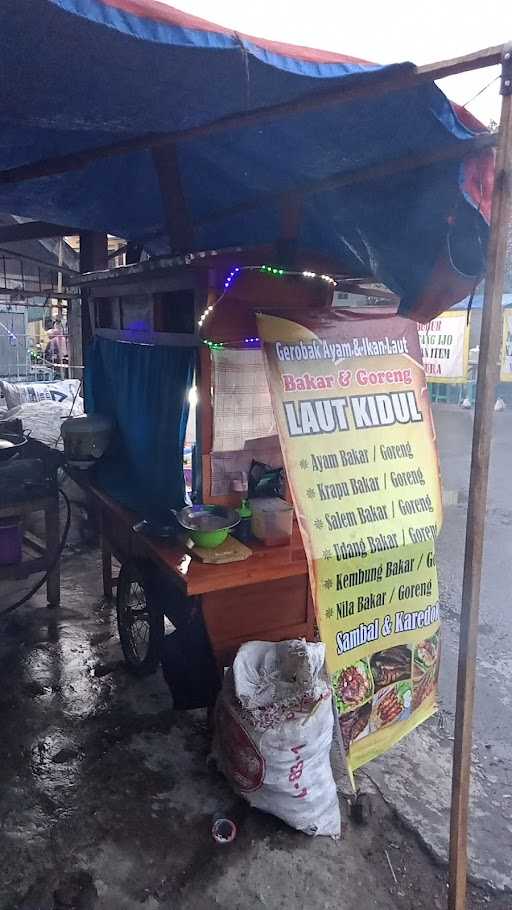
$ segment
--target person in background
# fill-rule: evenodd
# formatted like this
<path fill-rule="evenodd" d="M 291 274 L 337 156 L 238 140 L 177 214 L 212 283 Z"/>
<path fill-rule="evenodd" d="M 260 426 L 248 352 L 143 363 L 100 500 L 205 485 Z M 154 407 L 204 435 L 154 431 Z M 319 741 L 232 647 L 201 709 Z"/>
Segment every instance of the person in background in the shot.
<path fill-rule="evenodd" d="M 67 339 L 61 319 L 57 318 L 53 323 L 53 327 L 47 331 L 48 341 L 45 351 L 45 359 L 52 364 L 58 365 L 58 367 L 61 371 L 62 376 L 64 376 L 64 366 L 67 362 L 68 354 Z"/>

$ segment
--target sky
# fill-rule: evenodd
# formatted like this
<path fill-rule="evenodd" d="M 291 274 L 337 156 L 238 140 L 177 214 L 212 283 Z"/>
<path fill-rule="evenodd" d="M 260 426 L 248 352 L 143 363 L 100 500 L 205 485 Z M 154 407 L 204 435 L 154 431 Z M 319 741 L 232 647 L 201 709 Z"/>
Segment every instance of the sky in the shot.
<path fill-rule="evenodd" d="M 509 0 L 387 0 L 357 0 L 350 4 L 337 0 L 232 0 L 173 0 L 172 5 L 191 13 L 251 35 L 340 52 L 380 63 L 411 61 L 419 65 L 439 61 L 512 40 L 512 16 L 505 13 Z M 449 97 L 461 104 L 465 104 L 498 75 L 498 67 L 483 69 L 444 80 L 438 84 Z M 467 105 L 469 110 L 485 123 L 499 120 L 499 82 L 495 81 L 482 95 Z"/>

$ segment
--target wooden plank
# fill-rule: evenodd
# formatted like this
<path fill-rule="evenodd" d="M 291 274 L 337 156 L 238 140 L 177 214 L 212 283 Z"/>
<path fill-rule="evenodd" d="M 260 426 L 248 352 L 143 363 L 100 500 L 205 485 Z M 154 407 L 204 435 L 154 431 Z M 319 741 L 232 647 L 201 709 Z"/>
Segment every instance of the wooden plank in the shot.
<path fill-rule="evenodd" d="M 428 78 L 435 81 L 452 75 L 500 64 L 504 49 L 503 45 L 494 46 L 458 57 L 417 67 L 418 76 L 422 79 Z"/>
<path fill-rule="evenodd" d="M 251 549 L 243 543 L 230 534 L 223 543 L 214 548 L 206 548 L 195 545 L 190 551 L 194 557 L 203 563 L 219 565 L 242 561 L 248 558 L 252 555 Z"/>
<path fill-rule="evenodd" d="M 355 85 L 351 84 L 326 91 L 313 93 L 284 103 L 235 114 L 199 126 L 167 133 L 154 133 L 123 140 L 98 148 L 51 157 L 35 162 L 0 171 L 0 184 L 12 184 L 45 176 L 50 176 L 83 169 L 91 162 L 143 149 L 154 149 L 212 135 L 229 130 L 239 129 L 273 119 L 364 99 L 370 96 L 380 97 L 388 92 L 414 88 L 419 85 L 452 74 L 496 64 L 497 48 L 489 48 L 472 54 L 424 67 L 399 67 L 383 76 L 368 74 L 368 78 Z"/>
<path fill-rule="evenodd" d="M 453 764 L 450 839 L 449 910 L 464 910 L 466 905 L 468 810 L 470 788 L 472 737 L 479 615 L 479 605 L 490 452 L 496 387 L 498 381 L 502 328 L 502 296 L 504 284 L 504 268 L 508 227 L 512 210 L 512 98 L 510 94 L 503 98 L 498 139 L 496 169 L 481 334 L 468 506 L 460 631 Z"/>
<path fill-rule="evenodd" d="M 468 140 L 438 149 L 425 155 L 407 156 L 398 159 L 338 173 L 328 177 L 298 185 L 293 190 L 293 195 L 299 199 L 307 196 L 388 177 L 428 167 L 437 163 L 452 160 L 462 160 L 466 157 L 484 149 L 492 147 L 496 144 L 496 135 L 486 133 Z M 273 208 L 283 200 L 288 199 L 292 191 L 288 190 L 280 194 L 273 192 L 262 193 L 248 201 L 216 211 L 204 218 L 196 226 L 205 226 L 259 208 Z"/>
<path fill-rule="evenodd" d="M 313 641 L 314 637 L 312 628 L 307 622 L 270 629 L 265 631 L 265 641 L 271 641 L 275 642 L 287 640 L 304 638 L 308 641 Z M 237 652 L 241 644 L 250 639 L 243 637 L 233 638 L 228 641 L 217 642 L 216 640 L 211 641 L 212 647 L 217 664 L 222 674 L 224 668 L 232 665 Z"/>
<path fill-rule="evenodd" d="M 124 283 L 119 273 L 130 267 L 124 266 L 119 268 L 95 274 L 105 276 L 98 280 L 97 276 L 91 280 L 91 274 L 81 276 L 73 281 L 73 286 L 78 290 L 82 287 L 90 289 L 93 293 L 94 299 L 131 296 L 139 293 L 150 294 L 169 291 L 194 290 L 196 276 L 183 268 L 174 270 L 172 274 L 156 277 L 150 271 L 142 272 L 137 275 L 127 276 L 128 280 Z M 141 265 L 146 266 L 153 260 L 149 260 Z"/>
<path fill-rule="evenodd" d="M 213 592 L 203 595 L 202 600 L 203 613 L 211 640 L 220 644 L 235 639 L 240 641 L 256 640 L 264 638 L 272 630 L 306 623 L 307 616 L 308 576 L 300 576 L 269 581 L 263 588 L 261 584 L 246 585 L 226 591 Z"/>
<path fill-rule="evenodd" d="M 251 540 L 252 557 L 242 562 L 219 566 L 203 564 L 196 561 L 182 548 L 140 536 L 139 542 L 140 550 L 149 558 L 154 560 L 163 570 L 171 573 L 179 585 L 189 596 L 217 591 L 227 591 L 245 584 L 249 585 L 263 583 L 267 584 L 274 580 L 307 575 L 307 564 L 301 541 L 294 539 L 291 546 L 268 548 Z"/>
<path fill-rule="evenodd" d="M 152 155 L 160 186 L 170 242 L 171 250 L 177 253 L 189 250 L 193 247 L 193 229 L 183 189 L 178 161 L 176 144 L 165 145 L 165 146 L 153 149 Z"/>
<path fill-rule="evenodd" d="M 29 221 L 20 223 L 0 226 L 0 243 L 15 242 L 67 236 L 78 234 L 78 229 L 73 227 L 53 224 L 42 221 Z M 56 267 L 48 263 L 44 263 L 48 269 L 53 268 L 56 272 Z"/>

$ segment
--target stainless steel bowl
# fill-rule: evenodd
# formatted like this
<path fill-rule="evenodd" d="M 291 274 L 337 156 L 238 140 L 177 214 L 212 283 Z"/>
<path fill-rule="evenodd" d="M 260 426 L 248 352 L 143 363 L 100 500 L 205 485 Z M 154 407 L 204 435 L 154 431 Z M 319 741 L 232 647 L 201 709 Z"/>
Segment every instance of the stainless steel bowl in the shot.
<path fill-rule="evenodd" d="M 212 548 L 219 546 L 225 541 L 229 534 L 229 530 L 239 524 L 240 517 L 237 511 L 220 506 L 210 505 L 195 505 L 187 507 L 176 513 L 176 518 L 181 527 L 187 530 L 193 542 L 199 547 Z"/>
<path fill-rule="evenodd" d="M 215 505 L 200 504 L 186 507 L 176 513 L 176 517 L 180 525 L 185 529 L 191 531 L 197 531 L 205 533 L 223 530 L 229 530 L 237 525 L 240 520 L 240 516 L 235 510 Z"/>

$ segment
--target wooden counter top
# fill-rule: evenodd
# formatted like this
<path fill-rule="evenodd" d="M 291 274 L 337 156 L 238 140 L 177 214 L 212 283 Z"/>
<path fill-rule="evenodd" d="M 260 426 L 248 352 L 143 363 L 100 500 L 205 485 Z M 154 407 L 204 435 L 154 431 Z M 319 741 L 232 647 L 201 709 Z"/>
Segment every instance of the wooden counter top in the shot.
<path fill-rule="evenodd" d="M 171 570 L 187 594 L 194 595 L 223 590 L 262 582 L 307 574 L 306 558 L 298 530 L 295 526 L 290 545 L 278 547 L 266 547 L 252 539 L 248 545 L 253 552 L 252 556 L 243 561 L 220 565 L 204 564 L 197 560 L 186 550 L 157 539 L 145 538 L 144 548 L 162 568 Z"/>
<path fill-rule="evenodd" d="M 205 564 L 194 558 L 186 548 L 159 538 L 153 538 L 131 531 L 133 524 L 139 519 L 136 514 L 120 505 L 104 493 L 90 485 L 89 491 L 114 523 L 108 522 L 112 528 L 111 538 L 115 533 L 115 525 L 121 525 L 124 538 L 129 531 L 130 547 L 133 555 L 151 559 L 163 569 L 174 576 L 180 588 L 189 596 L 230 589 L 277 579 L 307 575 L 307 563 L 299 531 L 295 522 L 290 545 L 278 547 L 267 547 L 254 539 L 248 544 L 253 552 L 252 556 L 243 561 L 220 565 Z"/>

